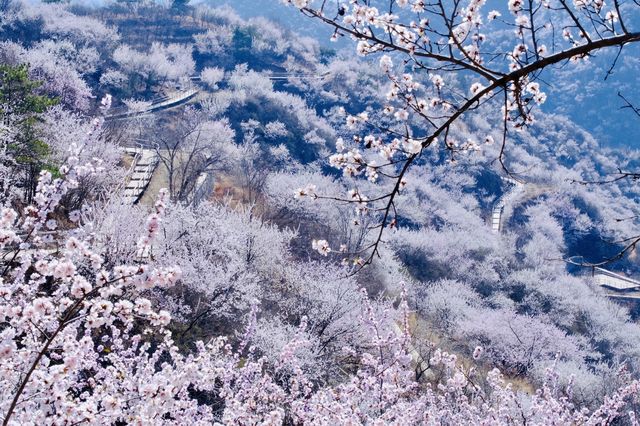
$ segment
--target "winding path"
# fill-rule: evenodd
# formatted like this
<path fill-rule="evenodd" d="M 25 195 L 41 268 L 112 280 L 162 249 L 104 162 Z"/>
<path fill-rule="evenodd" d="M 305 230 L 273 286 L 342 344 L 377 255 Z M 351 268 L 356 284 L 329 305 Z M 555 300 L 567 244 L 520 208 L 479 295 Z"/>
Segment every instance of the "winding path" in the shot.
<path fill-rule="evenodd" d="M 199 89 L 189 89 L 189 90 L 177 92 L 172 96 L 161 98 L 153 102 L 146 108 L 142 110 L 130 111 L 122 111 L 117 109 L 112 113 L 106 116 L 105 121 L 113 120 L 128 119 L 133 117 L 145 115 L 156 111 L 169 109 L 186 103 L 199 93 Z"/>
<path fill-rule="evenodd" d="M 128 119 L 145 115 L 156 111 L 170 109 L 181 105 L 189 101 L 201 91 L 195 87 L 190 89 L 179 91 L 171 95 L 162 97 L 151 101 L 148 107 L 142 110 L 131 111 L 125 107 L 112 109 L 114 110 L 104 118 L 108 121 Z M 281 72 L 283 73 L 273 73 L 264 75 L 269 79 L 273 81 L 296 80 L 320 80 L 331 74 L 328 72 L 321 74 L 310 74 L 298 73 L 300 74 Z M 188 79 L 193 82 L 202 82 L 201 76 L 192 76 Z M 222 81 L 228 81 L 227 76 Z"/>
<path fill-rule="evenodd" d="M 606 291 L 605 295 L 610 298 L 629 299 L 640 299 L 640 281 L 627 277 L 599 267 L 595 267 L 593 270 L 593 278 L 595 283 Z"/>
<path fill-rule="evenodd" d="M 543 193 L 552 188 L 521 182 L 508 177 L 502 177 L 502 180 L 510 184 L 512 186 L 500 196 L 496 201 L 492 209 L 491 222 L 492 231 L 499 234 L 503 231 L 505 222 L 507 219 L 506 211 L 513 212 L 512 204 L 522 196 L 528 194 L 528 198 L 534 197 Z M 611 271 L 596 266 L 592 271 L 594 283 L 603 289 L 606 297 L 620 299 L 640 299 L 640 281 L 632 279 Z"/>
<path fill-rule="evenodd" d="M 140 147 L 138 148 L 124 150 L 133 156 L 132 172 L 125 186 L 123 202 L 127 204 L 135 204 L 142 196 L 152 177 L 153 173 L 158 165 L 159 161 L 156 151 Z"/>
<path fill-rule="evenodd" d="M 492 210 L 491 223 L 493 232 L 500 233 L 503 228 L 503 214 L 506 206 L 510 204 L 523 190 L 524 184 L 516 180 L 509 177 L 501 177 L 502 180 L 512 185 L 508 191 L 504 192 L 502 196 L 496 201 Z"/>

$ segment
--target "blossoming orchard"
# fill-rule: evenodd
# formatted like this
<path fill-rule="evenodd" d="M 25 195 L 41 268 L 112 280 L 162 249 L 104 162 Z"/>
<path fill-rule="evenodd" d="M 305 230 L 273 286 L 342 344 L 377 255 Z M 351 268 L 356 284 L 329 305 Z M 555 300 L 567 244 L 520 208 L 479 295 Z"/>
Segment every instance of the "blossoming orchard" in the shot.
<path fill-rule="evenodd" d="M 0 0 L 0 418 L 3 425 L 263 425 L 638 425 L 640 402 L 640 281 L 635 249 L 640 233 L 637 181 L 640 155 L 633 147 L 598 146 L 597 129 L 616 125 L 606 110 L 573 113 L 562 92 L 576 90 L 575 78 L 592 79 L 585 90 L 616 83 L 613 99 L 630 121 L 640 117 L 637 77 L 640 7 L 636 0 L 292 0 L 236 1 L 220 9 L 198 2 L 115 2 L 96 5 Z M 579 120 L 582 113 L 607 119 L 591 131 Z M 570 93 L 577 103 L 590 94 Z"/>

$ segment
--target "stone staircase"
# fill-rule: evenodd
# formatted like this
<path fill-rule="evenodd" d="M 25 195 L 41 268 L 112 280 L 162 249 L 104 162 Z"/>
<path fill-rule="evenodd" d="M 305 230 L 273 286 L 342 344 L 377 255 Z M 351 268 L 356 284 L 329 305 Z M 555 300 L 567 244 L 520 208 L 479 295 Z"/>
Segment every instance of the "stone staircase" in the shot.
<path fill-rule="evenodd" d="M 159 161 L 156 152 L 153 150 L 142 148 L 136 148 L 128 151 L 134 158 L 131 175 L 125 186 L 124 193 L 124 203 L 133 204 L 137 203 L 143 194 L 150 181 Z"/>
<path fill-rule="evenodd" d="M 512 185 L 510 189 L 505 192 L 496 202 L 492 210 L 491 223 L 492 231 L 499 234 L 502 230 L 502 217 L 505 206 L 511 202 L 523 189 L 524 185 L 520 182 L 514 179 L 507 177 L 502 177 L 502 180 Z"/>

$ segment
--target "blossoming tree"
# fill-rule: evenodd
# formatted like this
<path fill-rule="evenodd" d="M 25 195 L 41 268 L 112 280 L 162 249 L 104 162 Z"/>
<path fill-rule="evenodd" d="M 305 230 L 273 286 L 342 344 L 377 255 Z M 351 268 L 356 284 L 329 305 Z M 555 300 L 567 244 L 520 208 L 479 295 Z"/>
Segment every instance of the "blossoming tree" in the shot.
<path fill-rule="evenodd" d="M 453 162 L 459 155 L 480 149 L 482 144 L 495 142 L 493 137 L 480 135 L 478 139 L 456 140 L 452 134 L 462 118 L 473 114 L 484 104 L 492 105 L 502 121 L 501 150 L 498 159 L 505 171 L 513 175 L 505 159 L 506 148 L 513 132 L 533 123 L 535 108 L 546 101 L 544 76 L 556 65 L 582 63 L 598 52 L 609 48 L 618 49 L 619 56 L 627 45 L 640 41 L 640 31 L 631 27 L 639 11 L 637 3 L 614 1 L 608 4 L 600 0 L 508 0 L 504 8 L 487 11 L 485 0 L 451 1 L 395 0 L 335 2 L 304 0 L 282 0 L 298 9 L 305 15 L 321 21 L 334 28 L 333 40 L 346 35 L 355 40 L 358 55 L 379 55 L 379 67 L 390 83 L 386 103 L 379 111 L 368 110 L 346 116 L 347 124 L 354 132 L 353 143 L 346 144 L 341 138 L 336 144 L 337 152 L 329 159 L 332 165 L 342 170 L 345 176 L 356 178 L 362 176 L 380 184 L 380 192 L 366 195 L 356 188 L 339 201 L 357 204 L 357 213 L 370 213 L 378 217 L 371 229 L 375 235 L 370 245 L 361 252 L 353 254 L 354 263 L 361 266 L 370 263 L 378 251 L 385 230 L 396 225 L 398 195 L 408 183 L 407 174 L 413 165 L 419 163 L 429 148 L 443 148 Z M 329 250 L 323 243 L 314 246 L 325 255 Z"/>

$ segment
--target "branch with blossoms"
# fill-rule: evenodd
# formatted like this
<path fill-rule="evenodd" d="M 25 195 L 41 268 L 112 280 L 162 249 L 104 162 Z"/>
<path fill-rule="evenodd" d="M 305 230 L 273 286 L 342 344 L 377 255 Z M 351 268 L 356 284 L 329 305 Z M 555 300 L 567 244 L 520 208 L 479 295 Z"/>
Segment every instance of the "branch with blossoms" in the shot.
<path fill-rule="evenodd" d="M 552 260 L 561 260 L 571 265 L 590 268 L 602 267 L 624 258 L 628 254 L 634 252 L 640 243 L 640 235 L 636 235 L 613 243 L 624 247 L 614 255 L 603 259 L 597 262 L 590 262 L 586 261 L 581 257 L 572 257 L 565 259 L 549 259 Z"/>
<path fill-rule="evenodd" d="M 3 402 L 0 406 L 3 417 L 3 425 L 25 421 L 25 414 L 33 413 L 36 408 L 24 408 L 40 404 L 57 390 L 62 395 L 69 391 L 64 387 L 92 386 L 88 383 L 76 382 L 76 375 L 83 376 L 82 370 L 95 371 L 102 354 L 106 356 L 119 345 L 117 337 L 123 333 L 116 327 L 123 327 L 126 333 L 142 320 L 156 326 L 167 326 L 171 317 L 167 311 L 154 312 L 148 299 L 137 297 L 134 302 L 127 300 L 148 288 L 172 286 L 180 277 L 180 272 L 174 268 L 152 269 L 145 266 L 119 266 L 110 271 L 104 270 L 101 256 L 93 251 L 87 242 L 69 236 L 66 240 L 61 258 L 41 250 L 34 252 L 23 252 L 19 259 L 20 267 L 13 267 L 0 284 L 0 317 L 4 325 L 0 335 L 0 357 L 3 361 L 3 372 L 0 387 Z M 157 232 L 157 226 L 151 226 L 160 219 L 155 212 L 150 219 L 146 234 L 141 240 L 145 244 L 149 243 Z M 2 213 L 2 229 L 10 230 L 16 217 L 15 213 L 6 208 Z M 110 351 L 106 351 L 101 343 L 94 352 L 93 335 L 102 334 L 102 343 L 115 338 Z M 81 405 L 77 405 L 68 413 L 70 418 L 77 417 Z M 49 200 L 50 195 L 39 192 L 44 201 Z M 66 347 L 73 341 L 78 348 Z M 13 416 L 21 405 L 21 414 Z M 45 214 L 36 207 L 35 212 Z"/>
<path fill-rule="evenodd" d="M 366 212 L 376 216 L 375 224 L 368 229 L 373 232 L 373 241 L 364 256 L 356 255 L 353 260 L 358 267 L 370 264 L 379 252 L 385 230 L 397 225 L 397 198 L 408 182 L 407 175 L 412 166 L 419 162 L 428 147 L 437 147 L 445 151 L 453 162 L 460 153 L 470 153 L 481 149 L 482 143 L 475 140 L 457 141 L 453 137 L 457 123 L 483 105 L 493 106 L 503 124 L 502 144 L 498 159 L 504 171 L 513 178 L 505 159 L 511 131 L 521 129 L 534 122 L 534 109 L 546 101 L 541 74 L 547 69 L 556 65 L 576 64 L 585 61 L 597 51 L 617 47 L 621 53 L 623 46 L 640 41 L 640 32 L 631 30 L 621 12 L 640 7 L 628 4 L 622 9 L 617 1 L 608 8 L 602 0 L 577 0 L 570 3 L 563 0 L 507 0 L 510 17 L 503 17 L 499 10 L 484 12 L 485 0 L 446 1 L 402 0 L 336 2 L 304 0 L 281 0 L 298 8 L 303 15 L 320 21 L 334 28 L 333 39 L 348 36 L 355 40 L 357 53 L 362 56 L 381 54 L 379 62 L 381 73 L 388 81 L 387 104 L 380 106 L 380 115 L 386 120 L 371 120 L 369 112 L 347 116 L 347 126 L 356 132 L 353 145 L 347 147 L 342 139 L 336 145 L 338 152 L 330 158 L 330 164 L 343 172 L 344 176 L 356 180 L 363 176 L 372 182 L 380 183 L 381 193 L 372 197 L 357 190 L 358 196 L 341 197 L 339 201 L 358 204 L 358 213 Z M 513 30 L 512 46 L 505 50 L 498 33 Z M 322 240 L 313 247 L 326 256 L 331 249 Z M 467 90 L 454 83 L 455 79 L 466 81 Z M 493 137 L 488 135 L 480 137 L 488 144 L 493 143 Z M 379 164 L 374 157 L 382 157 L 383 163 Z M 497 103 L 500 93 L 504 99 Z"/>
<path fill-rule="evenodd" d="M 611 243 L 623 247 L 618 252 L 597 262 L 587 262 L 581 257 L 572 257 L 562 260 L 569 264 L 582 267 L 592 268 L 605 266 L 623 258 L 628 254 L 634 252 L 640 243 L 640 235 L 634 235 Z M 585 185 L 606 185 L 625 180 L 630 180 L 636 183 L 640 178 L 640 173 L 636 172 L 625 171 L 619 167 L 617 172 L 612 174 L 611 177 L 595 180 L 570 180 L 570 182 Z M 640 116 L 640 112 L 619 93 L 617 94 L 628 103 L 627 107 L 631 109 Z M 628 217 L 615 219 L 616 222 L 628 221 L 637 219 L 638 215 Z"/>
<path fill-rule="evenodd" d="M 605 266 L 623 258 L 628 254 L 634 252 L 640 243 L 640 235 L 634 235 L 612 243 L 623 247 L 616 253 L 598 262 L 588 262 L 581 258 L 572 257 L 563 260 L 572 265 L 591 268 Z M 591 180 L 577 180 L 573 179 L 569 182 L 585 185 L 605 185 L 627 180 L 634 182 L 640 181 L 640 172 L 634 171 L 626 171 L 619 167 L 616 173 L 612 173 L 607 177 L 603 179 Z M 640 109 L 631 103 L 625 96 L 618 92 L 618 96 L 626 103 L 621 109 L 629 109 L 640 118 Z M 638 215 L 626 218 L 614 220 L 618 222 L 637 219 Z"/>
<path fill-rule="evenodd" d="M 39 177 L 34 198 L 34 205 L 25 207 L 22 217 L 22 222 L 19 229 L 14 232 L 8 230 L 17 219 L 17 213 L 7 209 L 0 226 L 5 231 L 0 231 L 0 249 L 8 250 L 0 259 L 5 265 L 0 276 L 5 276 L 11 266 L 19 257 L 23 251 L 31 247 L 41 248 L 53 239 L 51 233 L 44 238 L 40 236 L 40 231 L 44 228 L 54 232 L 58 225 L 55 220 L 48 217 L 58 207 L 65 194 L 78 187 L 80 179 L 96 172 L 96 165 L 91 163 L 79 164 L 79 159 L 85 147 L 92 142 L 94 137 L 99 134 L 104 122 L 103 116 L 110 110 L 112 101 L 111 95 L 106 95 L 101 101 L 100 106 L 101 116 L 97 117 L 92 121 L 90 129 L 84 140 L 70 146 L 68 156 L 59 170 L 61 177 L 54 179 L 49 171 L 42 171 Z M 75 223 L 79 218 L 79 213 L 75 211 L 70 214 L 69 219 Z M 16 249 L 9 249 L 14 245 Z"/>
<path fill-rule="evenodd" d="M 97 253 L 93 252 L 87 243 L 71 237 L 66 240 L 63 257 L 53 256 L 40 249 L 34 254 L 26 252 L 20 256 L 18 268 L 10 264 L 11 270 L 0 283 L 0 292 L 3 296 L 0 311 L 4 325 L 0 337 L 0 355 L 6 368 L 12 373 L 4 375 L 0 387 L 6 398 L 1 406 L 3 414 L 3 425 L 7 425 L 19 404 L 28 402 L 35 403 L 42 390 L 42 377 L 49 377 L 58 366 L 59 362 L 66 368 L 73 368 L 82 362 L 73 356 L 62 359 L 58 354 L 66 341 L 79 334 L 91 335 L 93 331 L 107 329 L 116 322 L 123 322 L 131 327 L 134 321 L 143 319 L 157 325 L 168 325 L 170 317 L 166 311 L 152 312 L 150 300 L 140 298 L 131 303 L 122 295 L 131 294 L 131 289 L 143 290 L 158 286 L 170 286 L 178 280 L 180 275 L 178 270 L 171 268 L 153 270 L 142 265 L 117 267 L 111 273 L 102 269 L 102 259 Z M 55 203 L 50 198 L 63 195 L 57 192 L 45 193 L 46 185 L 40 185 L 35 199 L 42 199 L 42 207 L 29 208 L 38 217 L 46 217 L 45 208 Z M 3 209 L 1 224 L 3 231 L 10 233 L 17 215 L 9 209 Z M 147 244 L 157 231 L 158 216 L 154 213 L 149 221 L 147 234 L 140 240 Z M 94 271 L 93 284 L 85 275 L 87 270 Z M 45 382 L 45 386 L 52 386 L 54 381 Z M 15 390 L 9 395 L 7 385 Z M 38 379 L 31 378 L 37 372 Z"/>
<path fill-rule="evenodd" d="M 2 425 L 25 423 L 26 417 L 36 415 L 38 404 L 43 404 L 56 393 L 66 401 L 74 390 L 92 387 L 91 383 L 77 378 L 86 376 L 83 371 L 96 373 L 99 364 L 121 344 L 117 336 L 129 333 L 135 324 L 147 322 L 154 326 L 167 326 L 171 317 L 167 311 L 153 312 L 150 300 L 138 296 L 142 291 L 154 287 L 169 287 L 180 278 L 180 271 L 174 268 L 153 269 L 143 265 L 115 267 L 111 272 L 103 269 L 103 258 L 92 249 L 89 242 L 66 236 L 62 251 L 51 253 L 39 239 L 38 232 L 43 226 L 54 230 L 51 217 L 65 193 L 77 185 L 78 177 L 92 173 L 92 165 L 79 165 L 78 156 L 85 142 L 72 147 L 71 154 L 60 170 L 61 177 L 53 179 L 47 171 L 41 174 L 34 200 L 35 204 L 25 208 L 21 216 L 7 207 L 0 212 L 0 249 L 17 242 L 18 246 L 5 264 L 0 282 L 0 358 L 2 362 L 0 385 Z M 161 196 L 148 222 L 145 234 L 140 241 L 140 247 L 147 247 L 156 235 L 163 210 L 166 191 L 161 191 Z M 101 334 L 103 343 L 115 338 L 108 352 L 101 343 L 95 349 L 94 334 Z M 81 412 L 81 403 L 69 408 L 68 419 L 76 419 Z M 100 128 L 101 120 L 97 119 L 94 124 L 93 132 Z M 25 231 L 26 237 L 20 238 L 20 230 Z M 109 101 L 108 97 L 102 104 L 107 108 Z"/>

